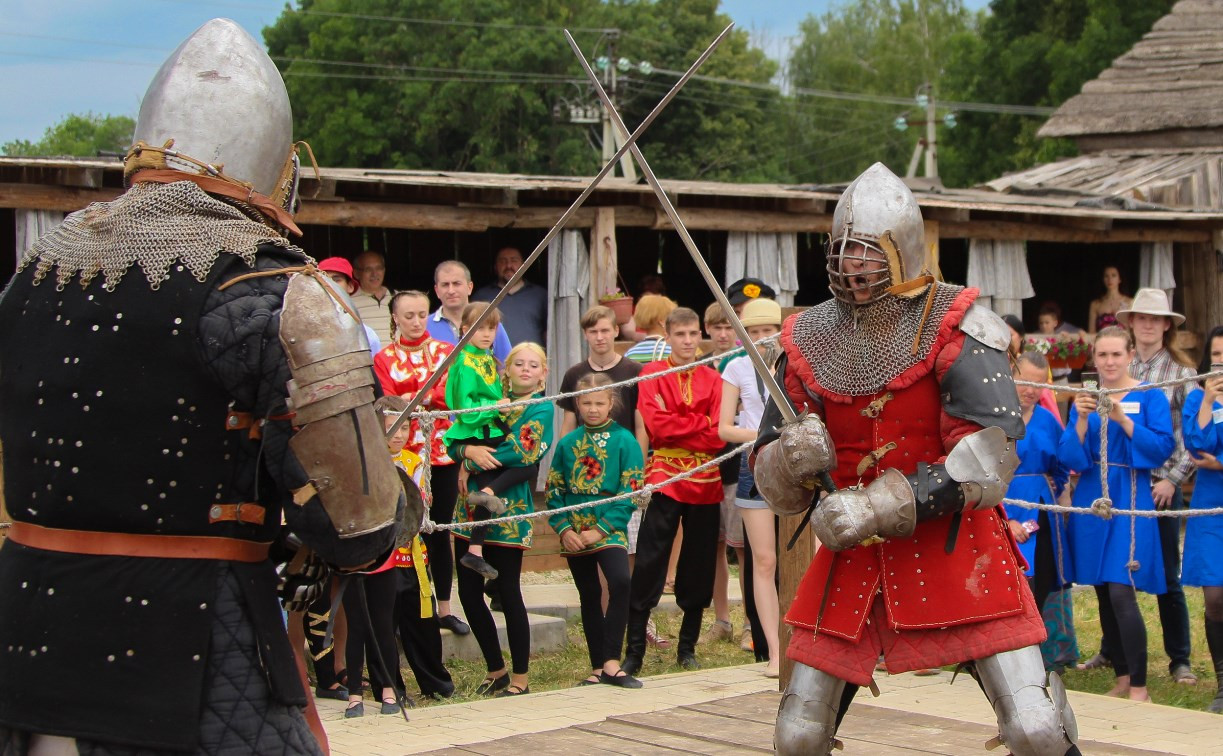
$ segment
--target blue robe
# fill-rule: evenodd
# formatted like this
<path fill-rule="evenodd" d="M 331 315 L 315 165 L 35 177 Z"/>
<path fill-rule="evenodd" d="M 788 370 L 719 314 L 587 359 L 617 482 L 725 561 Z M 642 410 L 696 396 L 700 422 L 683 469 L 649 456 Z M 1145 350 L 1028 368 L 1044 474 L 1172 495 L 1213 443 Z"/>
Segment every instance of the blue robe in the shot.
<path fill-rule="evenodd" d="M 1058 461 L 1057 454 L 1062 427 L 1056 418 L 1047 410 L 1040 406 L 1035 406 L 1026 428 L 1025 436 L 1015 444 L 1020 463 L 1006 493 L 1007 498 L 1047 504 L 1053 504 L 1064 487 L 1068 477 L 1068 470 Z M 1073 581 L 1072 564 L 1068 556 L 1065 517 L 1056 513 L 1048 513 L 1048 519 L 1052 530 L 1055 558 L 1059 569 L 1058 584 Z M 1034 574 L 1037 534 L 1033 532 L 1027 541 L 1016 545 L 1029 567 L 1025 574 L 1030 577 Z M 1007 504 L 1006 509 L 1008 519 L 1022 522 L 1038 520 L 1039 510 Z"/>
<path fill-rule="evenodd" d="M 1187 518 L 1183 555 L 1182 584 L 1196 586 L 1223 586 L 1223 515 Z M 1213 418 L 1206 428 L 1200 428 L 1197 415 L 1204 397 L 1203 391 L 1199 388 L 1193 390 L 1187 397 L 1184 405 L 1182 426 L 1186 448 L 1192 452 L 1204 452 L 1217 456 L 1223 456 L 1223 405 L 1218 401 L 1213 402 Z M 1223 471 L 1198 469 L 1190 509 L 1209 509 L 1223 506 Z"/>
<path fill-rule="evenodd" d="M 1072 515 L 1069 525 L 1070 553 L 1076 583 L 1086 585 L 1101 585 L 1108 582 L 1128 585 L 1132 581 L 1137 589 L 1154 594 L 1164 594 L 1166 586 L 1157 522 L 1151 517 L 1115 516 L 1108 520 L 1087 513 Z M 1175 449 L 1170 406 L 1162 391 L 1147 390 L 1109 397 L 1133 407 L 1135 411 L 1127 414 L 1134 424 L 1133 437 L 1128 437 L 1116 421 L 1108 421 L 1108 488 L 1114 511 L 1131 509 L 1131 480 L 1137 493 L 1132 506 L 1139 510 L 1154 510 L 1151 494 L 1151 471 L 1160 468 Z M 1090 414 L 1085 440 L 1080 442 L 1075 427 L 1079 416 L 1075 411 L 1059 442 L 1058 459 L 1068 467 L 1081 473 L 1073 496 L 1072 505 L 1088 509 L 1101 494 L 1099 452 L 1100 418 L 1094 413 Z M 1134 557 L 1140 568 L 1131 573 L 1127 568 L 1130 557 L 1131 539 L 1134 543 Z"/>

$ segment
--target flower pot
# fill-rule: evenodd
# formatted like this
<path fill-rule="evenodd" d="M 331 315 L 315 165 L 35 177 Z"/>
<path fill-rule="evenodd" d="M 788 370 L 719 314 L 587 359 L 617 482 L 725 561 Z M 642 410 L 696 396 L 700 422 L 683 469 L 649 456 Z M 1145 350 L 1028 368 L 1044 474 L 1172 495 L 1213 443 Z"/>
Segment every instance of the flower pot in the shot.
<path fill-rule="evenodd" d="M 617 325 L 622 325 L 629 322 L 632 317 L 633 311 L 633 301 L 631 297 L 625 296 L 614 299 L 606 300 L 601 300 L 600 304 L 609 308 L 613 311 Z"/>
<path fill-rule="evenodd" d="M 1072 369 L 1081 369 L 1086 365 L 1088 357 L 1087 353 L 1084 353 L 1077 356 L 1068 358 L 1067 361 L 1068 366 Z"/>
<path fill-rule="evenodd" d="M 1066 359 L 1049 355 L 1047 355 L 1047 360 L 1051 369 L 1059 369 L 1072 367 Z"/>

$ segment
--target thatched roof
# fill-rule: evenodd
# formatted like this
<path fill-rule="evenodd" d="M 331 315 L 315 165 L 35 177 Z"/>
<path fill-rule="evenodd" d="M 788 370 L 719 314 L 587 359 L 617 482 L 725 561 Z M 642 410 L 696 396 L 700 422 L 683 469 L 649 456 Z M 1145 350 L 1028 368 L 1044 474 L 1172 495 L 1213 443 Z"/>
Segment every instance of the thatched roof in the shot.
<path fill-rule="evenodd" d="M 1181 0 L 1132 49 L 1115 60 L 1112 66 L 1083 86 L 1082 92 L 1064 103 L 1038 132 L 1038 136 L 1083 138 L 1174 131 L 1215 131 L 1223 129 L 1223 0 Z M 1211 133 L 1208 138 L 1174 140 L 1179 144 L 1223 144 L 1223 134 Z"/>

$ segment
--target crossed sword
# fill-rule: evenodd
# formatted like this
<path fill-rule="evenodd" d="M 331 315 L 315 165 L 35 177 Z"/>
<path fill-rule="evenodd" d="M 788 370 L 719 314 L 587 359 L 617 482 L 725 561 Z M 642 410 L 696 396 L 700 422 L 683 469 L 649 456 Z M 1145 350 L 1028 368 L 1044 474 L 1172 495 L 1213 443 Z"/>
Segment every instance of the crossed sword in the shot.
<path fill-rule="evenodd" d="M 564 31 L 565 38 L 591 82 L 611 120 L 624 138 L 622 145 L 547 233 L 510 279 L 456 344 L 454 350 L 445 358 L 412 399 L 406 409 L 387 432 L 388 438 L 396 432 L 441 378 L 473 335 L 476 327 L 518 282 L 599 184 L 628 151 L 632 155 L 712 293 L 730 322 L 754 368 L 786 423 L 793 423 L 800 419 L 763 358 L 751 345 L 752 341 L 704 259 L 675 208 L 636 143 L 638 139 L 726 38 L 734 27 L 733 22 L 723 30 L 659 102 L 635 130 L 630 133 L 601 83 L 569 31 Z M 829 492 L 836 490 L 826 472 L 821 481 Z"/>

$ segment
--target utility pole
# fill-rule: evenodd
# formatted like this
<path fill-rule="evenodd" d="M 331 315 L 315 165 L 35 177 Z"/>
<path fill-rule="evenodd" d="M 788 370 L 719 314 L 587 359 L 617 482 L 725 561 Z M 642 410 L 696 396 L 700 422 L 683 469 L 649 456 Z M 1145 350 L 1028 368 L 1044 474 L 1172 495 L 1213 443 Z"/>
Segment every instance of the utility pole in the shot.
<path fill-rule="evenodd" d="M 904 131 L 910 126 L 924 125 L 926 128 L 924 137 L 919 138 L 911 157 L 906 174 L 906 178 L 914 178 L 924 149 L 925 153 L 925 174 L 928 179 L 938 179 L 937 147 L 936 128 L 940 123 L 948 128 L 955 128 L 957 121 L 954 113 L 948 113 L 941 119 L 937 119 L 937 106 L 931 83 L 926 83 L 919 87 L 915 99 L 917 105 L 925 110 L 925 120 L 911 121 L 904 115 L 898 116 L 893 123 L 897 130 Z"/>
<path fill-rule="evenodd" d="M 607 63 L 603 69 L 603 84 L 614 106 L 619 110 L 617 79 L 618 58 L 616 52 L 619 33 L 618 28 L 607 31 L 608 39 Z M 623 138 L 612 125 L 609 113 L 604 107 L 602 114 L 602 158 L 604 163 L 611 159 L 623 144 Z M 622 176 L 636 181 L 637 176 L 631 155 L 626 152 L 619 161 Z"/>

